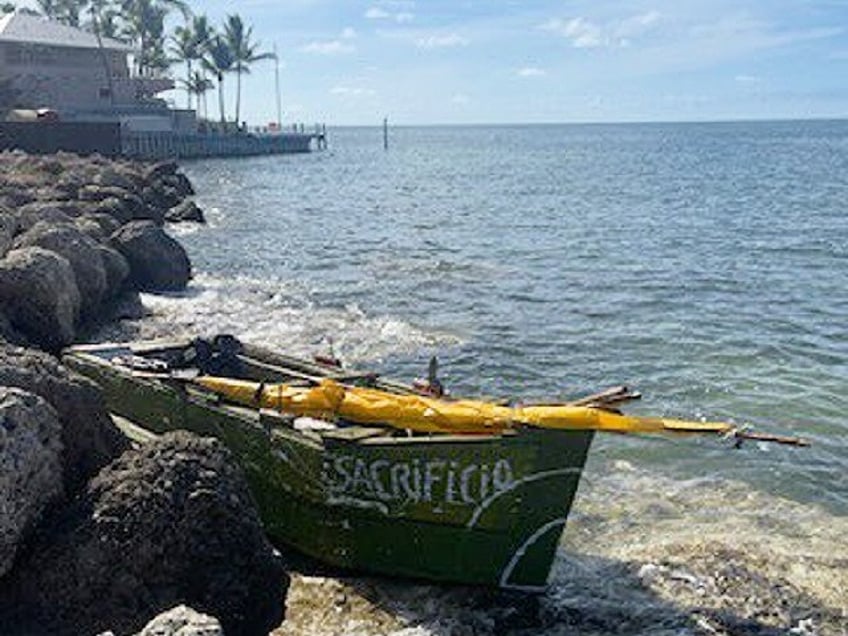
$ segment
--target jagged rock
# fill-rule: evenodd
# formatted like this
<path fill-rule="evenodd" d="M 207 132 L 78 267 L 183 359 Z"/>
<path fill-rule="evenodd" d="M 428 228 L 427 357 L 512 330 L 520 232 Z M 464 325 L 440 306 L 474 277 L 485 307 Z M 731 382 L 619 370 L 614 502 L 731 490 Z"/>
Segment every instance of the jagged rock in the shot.
<path fill-rule="evenodd" d="M 169 222 L 190 222 L 205 223 L 205 218 L 202 210 L 198 207 L 194 201 L 186 200 L 172 208 L 165 214 L 165 220 Z"/>
<path fill-rule="evenodd" d="M 136 636 L 225 636 L 220 623 L 216 618 L 200 613 L 185 605 L 180 605 L 159 615 L 149 622 Z"/>
<path fill-rule="evenodd" d="M 109 198 L 123 199 L 129 193 L 125 188 L 93 184 L 89 183 L 80 187 L 78 191 L 78 198 L 83 201 L 102 201 Z"/>
<path fill-rule="evenodd" d="M 84 495 L 70 506 L 52 534 L 42 534 L 10 587 L 11 599 L 3 599 L 25 615 L 40 617 L 46 631 L 56 635 L 97 633 L 110 628 L 120 635 L 140 629 L 145 618 L 182 603 L 219 617 L 228 636 L 267 634 L 282 618 L 287 579 L 279 560 L 264 535 L 242 473 L 228 451 L 216 440 L 177 431 L 121 456 L 91 480 Z"/>
<path fill-rule="evenodd" d="M 21 233 L 26 232 L 40 222 L 52 224 L 61 223 L 73 223 L 72 215 L 68 214 L 68 210 L 62 204 L 55 202 L 44 202 L 38 201 L 19 207 L 16 213 L 18 232 Z"/>
<path fill-rule="evenodd" d="M 120 224 L 128 223 L 134 219 L 134 210 L 131 205 L 127 205 L 122 199 L 111 197 L 96 203 L 87 209 L 89 214 L 103 214 L 111 217 Z"/>
<path fill-rule="evenodd" d="M 124 171 L 120 171 L 113 167 L 107 167 L 94 176 L 93 183 L 98 186 L 119 188 L 125 191 L 134 191 L 138 184 Z"/>
<path fill-rule="evenodd" d="M 167 290 L 181 290 L 185 288 L 191 276 L 191 265 L 184 249 L 161 228 L 149 221 L 134 221 L 125 225 L 112 235 L 111 244 L 128 260 L 130 267 L 130 280 L 138 289 L 150 291 Z"/>
<path fill-rule="evenodd" d="M 0 306 L 13 326 L 31 341 L 51 350 L 55 350 L 70 343 L 75 336 L 75 327 L 80 313 L 81 299 L 73 269 L 67 260 L 54 252 L 37 246 L 11 250 L 0 262 Z"/>
<path fill-rule="evenodd" d="M 73 493 L 95 473 L 127 448 L 128 442 L 115 426 L 109 415 L 99 388 L 92 381 L 67 369 L 49 354 L 16 346 L 0 345 L 0 385 L 21 388 L 39 395 L 50 403 L 57 412 L 62 426 L 62 442 L 64 449 L 62 460 L 64 480 L 67 492 Z"/>
<path fill-rule="evenodd" d="M 60 455 L 62 450 L 60 424 L 55 411 L 40 397 L 20 389 L 0 386 L 0 512 L 0 579 L 10 570 L 20 547 L 41 517 L 47 507 L 63 493 Z"/>
<path fill-rule="evenodd" d="M 105 213 L 86 211 L 79 219 L 94 221 L 99 225 L 105 240 L 108 240 L 108 237 L 120 228 L 121 224 L 114 216 Z"/>
<path fill-rule="evenodd" d="M 50 250 L 67 259 L 73 270 L 81 297 L 81 310 L 83 318 L 92 318 L 100 307 L 107 294 L 107 277 L 102 258 L 96 241 L 82 232 L 72 224 L 65 223 L 52 225 L 43 221 L 36 224 L 29 230 L 16 238 L 14 244 L 15 248 L 30 247 L 39 247 Z"/>
<path fill-rule="evenodd" d="M 162 181 L 167 185 L 174 189 L 182 198 L 192 196 L 196 193 L 189 179 L 181 171 L 174 174 L 162 177 Z"/>
<path fill-rule="evenodd" d="M 154 182 L 144 188 L 141 195 L 147 208 L 149 219 L 161 224 L 164 220 L 166 211 L 182 202 L 183 198 L 175 189 L 160 182 Z"/>
<path fill-rule="evenodd" d="M 168 160 L 152 164 L 143 172 L 143 178 L 148 181 L 154 181 L 170 175 L 173 175 L 177 173 L 179 168 L 176 162 Z"/>

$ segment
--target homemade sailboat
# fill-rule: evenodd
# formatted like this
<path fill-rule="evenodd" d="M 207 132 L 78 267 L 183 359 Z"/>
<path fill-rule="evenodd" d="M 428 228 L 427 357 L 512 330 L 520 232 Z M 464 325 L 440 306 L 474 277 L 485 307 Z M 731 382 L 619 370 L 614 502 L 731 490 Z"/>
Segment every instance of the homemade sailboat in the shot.
<path fill-rule="evenodd" d="M 802 444 L 802 440 L 748 433 L 732 425 L 625 416 L 616 407 L 639 396 L 620 386 L 567 404 L 526 405 L 443 398 L 433 377 L 419 388 L 340 368 L 331 361 L 315 362 L 268 351 L 225 336 L 213 340 L 72 346 L 63 357 L 66 364 L 101 384 L 111 410 L 153 434 L 181 428 L 222 439 L 242 463 L 269 536 L 330 564 L 386 574 L 523 589 L 539 589 L 545 584 L 595 431 L 667 433 L 716 433 L 733 437 Z"/>

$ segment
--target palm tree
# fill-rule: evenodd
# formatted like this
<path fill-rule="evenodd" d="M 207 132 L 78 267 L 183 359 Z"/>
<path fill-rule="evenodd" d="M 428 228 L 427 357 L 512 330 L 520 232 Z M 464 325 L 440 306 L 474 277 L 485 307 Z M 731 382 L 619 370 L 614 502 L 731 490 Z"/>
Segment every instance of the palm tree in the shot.
<path fill-rule="evenodd" d="M 192 104 L 191 98 L 192 94 L 187 85 L 192 81 L 192 63 L 198 56 L 199 52 L 196 37 L 189 25 L 176 27 L 171 38 L 172 47 L 171 52 L 175 57 L 175 61 L 186 63 L 186 78 L 187 108 L 191 110 Z"/>
<path fill-rule="evenodd" d="M 220 116 L 222 128 L 226 123 L 223 86 L 224 80 L 224 74 L 233 70 L 235 63 L 235 59 L 230 48 L 224 38 L 219 35 L 217 35 L 212 38 L 207 48 L 207 55 L 203 61 L 204 67 L 216 76 L 218 85 Z"/>
<path fill-rule="evenodd" d="M 273 58 L 273 54 L 266 52 L 261 53 L 257 51 L 260 43 L 251 41 L 253 28 L 246 27 L 238 14 L 228 15 L 224 31 L 227 46 L 230 48 L 234 63 L 233 65 L 237 80 L 235 112 L 235 119 L 238 124 L 240 119 L 241 76 L 250 72 L 250 65 L 261 60 Z"/>
<path fill-rule="evenodd" d="M 186 90 L 189 95 L 197 95 L 198 111 L 202 102 L 203 106 L 203 117 L 206 117 L 206 105 L 205 93 L 214 88 L 213 82 L 207 78 L 200 71 L 196 71 L 187 79 L 180 79 L 178 83 Z"/>
<path fill-rule="evenodd" d="M 187 5 L 183 0 L 120 0 L 121 11 L 124 18 L 124 33 L 140 52 L 137 62 L 137 69 L 140 75 L 150 74 L 152 71 L 163 70 L 168 67 L 168 61 L 165 52 L 165 34 L 164 25 L 166 17 L 172 10 L 177 9 L 187 19 L 191 15 Z"/>

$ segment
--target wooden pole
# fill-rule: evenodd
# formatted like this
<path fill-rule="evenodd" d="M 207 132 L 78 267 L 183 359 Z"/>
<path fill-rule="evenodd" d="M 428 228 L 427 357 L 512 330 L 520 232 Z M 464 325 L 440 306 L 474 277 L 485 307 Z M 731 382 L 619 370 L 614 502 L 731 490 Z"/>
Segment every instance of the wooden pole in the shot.
<path fill-rule="evenodd" d="M 279 67 L 279 59 L 275 42 L 273 52 L 275 63 L 275 76 L 276 98 L 277 120 L 277 132 L 282 132 L 281 121 L 281 97 L 280 90 Z"/>
<path fill-rule="evenodd" d="M 384 116 L 383 125 L 383 140 L 384 150 L 388 150 L 388 118 Z"/>

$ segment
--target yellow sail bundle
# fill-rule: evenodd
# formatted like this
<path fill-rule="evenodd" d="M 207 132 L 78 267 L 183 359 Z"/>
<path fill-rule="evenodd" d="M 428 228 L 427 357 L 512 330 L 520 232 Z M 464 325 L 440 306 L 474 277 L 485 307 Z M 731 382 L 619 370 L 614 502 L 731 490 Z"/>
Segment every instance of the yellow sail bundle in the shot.
<path fill-rule="evenodd" d="M 323 379 L 315 387 L 299 387 L 282 384 L 265 384 L 228 378 L 201 376 L 195 382 L 232 402 L 304 416 L 326 419 L 339 418 L 362 424 L 377 424 L 426 433 L 493 434 L 519 426 L 564 430 L 593 430 L 626 433 L 653 433 L 664 432 L 733 434 L 737 429 L 733 424 L 718 422 L 691 422 L 664 418 L 628 416 L 589 406 L 552 405 L 530 406 L 508 406 L 477 400 L 448 400 L 416 395 L 399 395 L 375 389 L 345 386 L 331 379 Z"/>

